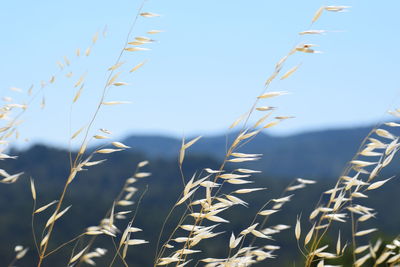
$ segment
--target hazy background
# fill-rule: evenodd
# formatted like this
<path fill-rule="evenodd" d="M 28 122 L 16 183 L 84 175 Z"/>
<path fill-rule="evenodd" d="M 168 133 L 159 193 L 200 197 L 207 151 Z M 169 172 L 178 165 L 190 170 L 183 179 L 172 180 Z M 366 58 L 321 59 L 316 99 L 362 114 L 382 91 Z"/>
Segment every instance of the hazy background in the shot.
<path fill-rule="evenodd" d="M 105 108 L 101 113 L 98 127 L 108 128 L 120 137 L 135 133 L 155 133 L 175 136 L 224 133 L 229 124 L 248 109 L 261 89 L 263 83 L 272 71 L 275 63 L 297 42 L 306 41 L 318 44 L 323 54 L 295 56 L 287 63 L 286 68 L 302 63 L 301 68 L 290 79 L 272 84 L 271 90 L 287 90 L 293 93 L 270 103 L 280 108 L 277 114 L 293 115 L 297 118 L 270 131 L 277 134 L 289 134 L 314 129 L 370 124 L 379 120 L 384 112 L 399 100 L 399 39 L 397 13 L 400 3 L 396 1 L 388 1 L 380 5 L 362 1 L 245 1 L 154 1 L 147 2 L 144 10 L 162 14 L 160 18 L 140 18 L 134 31 L 135 35 L 144 35 L 147 30 L 160 29 L 166 31 L 153 37 L 159 42 L 151 45 L 152 51 L 130 53 L 123 58 L 126 70 L 145 59 L 149 60 L 144 67 L 132 75 L 121 76 L 120 80 L 131 83 L 128 87 L 113 88 L 107 100 L 132 100 L 132 105 Z M 26 121 L 21 129 L 22 138 L 65 146 L 69 136 L 69 117 L 72 113 L 72 133 L 87 122 L 91 115 L 105 80 L 106 69 L 113 64 L 139 5 L 139 1 L 44 1 L 5 1 L 0 10 L 1 95 L 9 95 L 23 101 L 23 97 L 10 91 L 8 87 L 18 87 L 26 91 L 33 83 L 38 90 L 41 80 L 47 81 L 56 74 L 56 84 L 47 87 L 38 97 L 32 108 L 24 117 Z M 297 32 L 308 29 L 312 17 L 319 6 L 328 4 L 344 4 L 353 6 L 348 13 L 325 13 L 312 28 L 336 31 L 320 36 L 298 37 Z M 87 77 L 82 98 L 70 114 L 70 103 L 76 91 L 73 85 L 86 70 Z M 80 48 L 82 52 L 88 47 L 95 32 L 101 33 L 107 24 L 107 38 L 100 37 L 88 58 L 75 56 L 75 49 Z M 63 61 L 63 56 L 68 56 L 72 66 L 60 73 L 55 61 Z M 47 105 L 44 111 L 37 108 L 44 95 Z M 75 75 L 67 80 L 65 74 L 71 70 Z"/>

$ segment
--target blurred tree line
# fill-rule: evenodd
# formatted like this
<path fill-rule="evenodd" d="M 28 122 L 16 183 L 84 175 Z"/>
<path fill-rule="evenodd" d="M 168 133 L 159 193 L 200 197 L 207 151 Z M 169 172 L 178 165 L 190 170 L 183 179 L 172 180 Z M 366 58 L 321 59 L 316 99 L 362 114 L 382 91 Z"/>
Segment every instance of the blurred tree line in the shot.
<path fill-rule="evenodd" d="M 26 150 L 12 152 L 20 157 L 16 160 L 8 160 L 0 163 L 1 167 L 12 173 L 24 171 L 24 177 L 14 184 L 8 185 L 0 185 L 0 247 L 0 266 L 6 266 L 14 257 L 13 249 L 15 245 L 23 245 L 31 248 L 27 256 L 16 265 L 21 266 L 36 266 L 36 258 L 31 228 L 32 201 L 28 177 L 34 177 L 36 186 L 39 207 L 59 197 L 69 170 L 69 159 L 67 151 L 41 145 L 36 145 Z M 147 159 L 144 154 L 125 151 L 111 155 L 103 164 L 91 167 L 75 179 L 67 195 L 65 205 L 72 205 L 71 209 L 56 223 L 54 235 L 49 246 L 54 248 L 83 232 L 86 227 L 97 225 L 112 205 L 114 199 L 123 186 L 126 179 L 131 176 L 136 168 L 137 163 Z M 158 236 L 163 222 L 174 203 L 178 199 L 183 187 L 177 160 L 171 159 L 153 158 L 145 169 L 153 175 L 138 181 L 136 199 L 146 190 L 143 200 L 138 207 L 135 203 L 131 208 L 138 211 L 133 225 L 144 230 L 140 237 L 151 242 L 145 245 L 130 247 L 126 261 L 132 266 L 151 266 L 154 257 Z M 266 187 L 267 190 L 243 196 L 244 200 L 250 203 L 249 207 L 237 206 L 224 216 L 232 224 L 219 226 L 225 232 L 222 236 L 195 248 L 204 251 L 208 257 L 226 257 L 228 252 L 228 239 L 233 230 L 236 234 L 249 225 L 254 216 L 264 203 L 270 199 L 279 197 L 282 191 L 295 177 L 269 177 L 263 173 L 254 177 L 254 187 Z M 363 202 L 378 211 L 377 219 L 371 221 L 373 227 L 379 227 L 379 232 L 372 236 L 389 239 L 400 233 L 400 213 L 393 201 L 399 192 L 399 180 L 395 179 L 381 189 L 371 193 L 371 198 Z M 278 213 L 273 215 L 267 225 L 285 224 L 294 226 L 297 214 L 302 214 L 302 222 L 308 231 L 310 225 L 307 221 L 308 216 L 319 200 L 322 192 L 334 185 L 337 177 L 321 177 L 316 184 L 295 192 L 293 199 Z M 277 257 L 264 262 L 261 266 L 301 266 L 301 255 L 298 251 L 294 236 L 294 230 L 291 228 L 276 236 L 274 241 L 262 242 L 282 247 L 276 253 Z M 219 168 L 219 162 L 206 155 L 189 156 L 185 159 L 184 172 L 187 178 L 205 168 Z M 72 248 L 76 245 L 76 252 L 85 246 L 81 243 L 72 243 L 47 258 L 44 266 L 66 266 L 70 257 Z M 106 256 L 95 260 L 98 266 L 108 266 L 115 251 L 109 236 L 102 236 L 97 239 L 95 247 L 104 247 L 108 249 Z M 50 208 L 36 216 L 35 226 L 40 231 L 54 210 Z M 177 210 L 167 223 L 163 238 L 175 227 L 180 210 Z M 343 243 L 350 240 L 349 223 L 340 227 Z M 325 241 L 335 245 L 338 229 L 334 227 Z M 128 219 L 117 223 L 122 231 L 126 226 Z M 113 266 L 123 266 L 119 261 Z"/>

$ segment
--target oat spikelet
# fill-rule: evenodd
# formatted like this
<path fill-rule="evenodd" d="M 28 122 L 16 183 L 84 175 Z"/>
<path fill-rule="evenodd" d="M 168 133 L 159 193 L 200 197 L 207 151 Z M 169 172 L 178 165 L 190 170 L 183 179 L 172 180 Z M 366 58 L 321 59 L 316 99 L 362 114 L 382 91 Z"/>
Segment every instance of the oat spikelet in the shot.
<path fill-rule="evenodd" d="M 78 130 L 71 136 L 71 140 L 72 140 L 78 136 L 86 127 L 87 126 L 84 126 L 82 127 Z"/>
<path fill-rule="evenodd" d="M 185 144 L 184 145 L 184 149 L 187 149 L 199 140 L 202 136 L 199 136 L 197 137 Z"/>
<path fill-rule="evenodd" d="M 85 51 L 85 55 L 88 56 L 90 55 L 91 51 L 91 47 L 88 47 Z"/>
<path fill-rule="evenodd" d="M 277 109 L 275 108 L 277 107 L 265 106 L 260 106 L 262 107 L 257 107 L 256 110 L 261 111 L 269 111 Z"/>
<path fill-rule="evenodd" d="M 149 161 L 145 160 L 147 161 L 142 161 L 138 163 L 137 167 L 140 168 L 141 168 L 148 165 L 149 163 Z"/>
<path fill-rule="evenodd" d="M 32 196 L 33 200 L 36 200 L 36 191 L 34 183 L 34 181 L 31 177 L 30 180 L 30 184 Z"/>
<path fill-rule="evenodd" d="M 198 187 L 189 192 L 180 199 L 176 204 L 176 206 L 177 206 L 183 203 L 184 202 L 197 191 Z"/>
<path fill-rule="evenodd" d="M 71 206 L 69 206 L 62 211 L 58 213 L 54 213 L 48 220 L 46 224 L 46 228 L 61 217 L 69 210 Z"/>
<path fill-rule="evenodd" d="M 165 31 L 159 30 L 151 30 L 146 33 L 151 34 L 156 34 L 164 32 Z"/>
<path fill-rule="evenodd" d="M 147 61 L 144 61 L 140 63 L 135 66 L 129 71 L 130 73 L 134 72 L 143 66 L 146 62 Z"/>
<path fill-rule="evenodd" d="M 45 210 L 49 207 L 53 205 L 59 201 L 53 200 L 55 201 L 53 201 L 46 205 L 42 207 L 41 207 L 34 211 L 35 215 L 37 213 L 39 213 Z"/>
<path fill-rule="evenodd" d="M 92 161 L 91 162 L 89 161 L 85 162 L 84 165 L 84 166 L 91 167 L 89 166 L 94 166 L 102 163 L 106 161 L 106 159 L 102 159 L 104 160 Z"/>
<path fill-rule="evenodd" d="M 371 228 L 373 229 L 363 230 L 356 233 L 355 232 L 355 236 L 362 236 L 367 235 L 378 230 L 377 228 Z"/>
<path fill-rule="evenodd" d="M 314 222 L 314 224 L 311 229 L 306 236 L 304 241 L 304 245 L 307 245 L 311 239 L 313 235 L 316 224 Z"/>
<path fill-rule="evenodd" d="M 184 141 L 185 141 L 183 137 L 182 142 L 179 155 L 179 164 L 182 165 L 185 155 Z"/>
<path fill-rule="evenodd" d="M 135 174 L 134 177 L 137 178 L 145 178 L 150 176 L 152 174 L 148 172 L 139 172 Z"/>
<path fill-rule="evenodd" d="M 127 101 L 108 101 L 106 102 L 102 102 L 102 105 L 111 105 L 109 106 L 113 105 L 128 104 L 131 102 Z"/>
<path fill-rule="evenodd" d="M 269 123 L 262 127 L 264 128 L 264 129 L 273 127 L 274 126 L 275 126 L 281 122 L 281 120 L 276 120 L 278 121 L 273 121 Z"/>
<path fill-rule="evenodd" d="M 64 61 L 68 67 L 70 64 L 70 63 L 69 59 L 65 56 L 64 57 Z"/>
<path fill-rule="evenodd" d="M 119 73 L 114 74 L 112 78 L 108 81 L 107 86 L 109 86 L 113 84 L 119 76 L 121 73 L 122 72 L 117 72 Z"/>
<path fill-rule="evenodd" d="M 96 32 L 93 37 L 92 39 L 92 43 L 95 44 L 97 42 L 99 34 L 97 33 L 99 32 Z"/>
<path fill-rule="evenodd" d="M 229 243 L 229 248 L 235 248 L 235 240 L 236 240 L 234 235 L 233 232 L 232 232 Z"/>
<path fill-rule="evenodd" d="M 130 245 L 136 245 L 145 244 L 149 242 L 144 240 L 138 239 L 133 239 L 126 241 L 125 244 Z"/>
<path fill-rule="evenodd" d="M 82 75 L 74 85 L 75 88 L 79 86 L 83 83 L 84 79 L 85 79 L 86 73 Z"/>
<path fill-rule="evenodd" d="M 111 144 L 116 147 L 119 148 L 127 149 L 130 148 L 130 147 L 120 142 L 112 142 Z"/>
<path fill-rule="evenodd" d="M 108 154 L 124 150 L 122 149 L 100 149 L 98 150 L 94 153 L 104 154 Z"/>
<path fill-rule="evenodd" d="M 248 113 L 246 111 L 246 113 L 242 115 L 232 123 L 229 127 L 229 129 L 231 129 L 235 127 L 246 117 Z"/>
<path fill-rule="evenodd" d="M 147 51 L 151 49 L 148 48 L 138 47 L 130 47 L 123 49 L 129 52 L 143 51 Z"/>
<path fill-rule="evenodd" d="M 109 137 L 102 135 L 94 135 L 93 138 L 98 139 L 108 139 Z"/>
<path fill-rule="evenodd" d="M 115 64 L 109 68 L 107 69 L 110 71 L 116 70 L 117 69 L 122 66 L 125 62 L 119 62 Z"/>
<path fill-rule="evenodd" d="M 295 234 L 296 240 L 299 240 L 301 235 L 301 228 L 300 219 L 301 218 L 297 217 L 295 229 Z"/>
<path fill-rule="evenodd" d="M 272 92 L 266 93 L 257 97 L 258 99 L 262 99 L 274 97 L 287 94 L 289 93 L 285 91 L 279 91 L 277 92 Z"/>
<path fill-rule="evenodd" d="M 82 85 L 78 91 L 77 92 L 73 100 L 73 103 L 75 103 L 80 97 L 83 90 L 84 85 L 82 83 Z"/>
<path fill-rule="evenodd" d="M 300 35 L 313 34 L 322 34 L 326 32 L 325 30 L 307 30 L 305 31 L 299 32 Z"/>
<path fill-rule="evenodd" d="M 272 114 L 272 111 L 270 111 L 270 112 L 262 117 L 254 124 L 253 128 L 257 128 L 259 126 L 263 123 L 264 123 L 267 118 Z"/>
<path fill-rule="evenodd" d="M 24 248 L 21 246 L 21 250 L 20 251 L 16 251 L 18 252 L 15 258 L 19 260 L 19 259 L 23 258 L 26 254 L 28 252 L 29 248 L 22 249 Z"/>
<path fill-rule="evenodd" d="M 376 182 L 368 186 L 367 190 L 373 190 L 378 188 L 385 184 L 385 183 L 393 178 L 392 176 L 391 178 L 389 178 L 385 180 Z"/>
<path fill-rule="evenodd" d="M 147 12 L 143 12 L 139 14 L 141 15 L 140 16 L 148 18 L 157 17 L 161 16 L 160 15 L 155 13 Z"/>
<path fill-rule="evenodd" d="M 130 85 L 128 83 L 124 82 L 114 82 L 113 85 L 116 86 L 123 86 Z"/>
<path fill-rule="evenodd" d="M 88 247 L 88 246 L 86 247 L 74 256 L 69 262 L 69 264 L 73 263 L 79 259 L 87 249 Z"/>
<path fill-rule="evenodd" d="M 324 7 L 320 7 L 316 12 L 314 15 L 314 17 L 312 19 L 312 23 L 314 23 L 319 19 L 322 14 L 324 10 Z"/>
<path fill-rule="evenodd" d="M 42 240 L 40 244 L 40 247 L 42 247 L 46 244 L 47 244 L 49 237 L 49 233 L 47 234 L 46 235 Z"/>
<path fill-rule="evenodd" d="M 341 237 L 340 232 L 339 230 L 338 239 L 336 245 L 336 254 L 339 255 L 341 254 Z"/>
<path fill-rule="evenodd" d="M 268 216 L 275 213 L 279 211 L 280 210 L 271 209 L 273 210 L 264 210 L 258 213 L 259 215 L 264 216 Z"/>
<path fill-rule="evenodd" d="M 280 79 L 283 80 L 289 77 L 294 73 L 297 71 L 300 66 L 301 65 L 298 65 L 294 67 L 289 70 L 283 75 L 282 76 Z"/>
<path fill-rule="evenodd" d="M 340 12 L 347 11 L 348 8 L 349 10 L 350 6 L 326 6 L 323 8 L 327 11 L 336 12 Z"/>
<path fill-rule="evenodd" d="M 81 155 L 85 153 L 83 152 L 85 152 L 87 148 L 88 142 L 86 142 L 82 144 L 79 150 L 78 154 Z"/>

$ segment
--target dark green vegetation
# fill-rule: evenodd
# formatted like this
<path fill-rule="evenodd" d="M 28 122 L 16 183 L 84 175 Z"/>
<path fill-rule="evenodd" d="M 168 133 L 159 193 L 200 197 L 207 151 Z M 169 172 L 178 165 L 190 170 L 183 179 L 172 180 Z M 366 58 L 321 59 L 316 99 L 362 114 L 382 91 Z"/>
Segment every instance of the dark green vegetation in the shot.
<path fill-rule="evenodd" d="M 62 220 L 57 221 L 57 229 L 50 244 L 51 249 L 83 232 L 86 227 L 96 225 L 104 216 L 127 178 L 131 176 L 139 161 L 150 159 L 150 165 L 145 168 L 154 175 L 138 182 L 139 191 L 136 196 L 136 201 L 142 192 L 148 187 L 133 225 L 144 229 L 144 233 L 138 233 L 136 237 L 149 240 L 150 244 L 131 247 L 127 259 L 131 266 L 150 266 L 155 252 L 155 246 L 162 223 L 182 190 L 182 184 L 176 156 L 180 144 L 178 140 L 137 137 L 128 139 L 124 142 L 135 147 L 129 151 L 113 154 L 104 164 L 93 167 L 82 173 L 73 181 L 64 206 L 73 205 Z M 293 200 L 283 207 L 282 211 L 273 216 L 267 225 L 286 224 L 294 225 L 297 214 L 304 213 L 302 224 L 307 225 L 307 216 L 317 203 L 323 191 L 331 187 L 335 182 L 339 171 L 357 150 L 357 146 L 368 131 L 366 128 L 318 132 L 282 138 L 261 136 L 249 143 L 243 150 L 256 153 L 264 151 L 265 159 L 256 165 L 265 172 L 256 178 L 256 187 L 267 187 L 267 190 L 244 196 L 244 200 L 250 203 L 250 207 L 236 206 L 223 217 L 232 222 L 230 230 L 237 231 L 249 225 L 254 215 L 265 202 L 272 198 L 277 198 L 285 187 L 296 177 L 310 178 L 307 174 L 319 179 L 317 184 L 295 192 Z M 38 195 L 38 207 L 58 198 L 69 170 L 69 160 L 67 151 L 36 145 L 25 151 L 10 153 L 19 155 L 18 160 L 8 160 L 1 163 L 1 167 L 12 173 L 24 170 L 25 176 L 15 184 L 7 185 L 0 185 L 0 240 L 9 240 L 13 243 L 1 242 L 0 253 L 0 266 L 6 266 L 13 258 L 13 247 L 20 244 L 31 248 L 29 253 L 18 266 L 35 266 L 34 246 L 30 227 L 32 202 L 28 178 L 34 176 Z M 399 193 L 400 183 L 398 179 L 394 179 L 380 190 L 374 192 L 365 204 L 376 209 L 378 213 L 377 219 L 370 222 L 373 227 L 378 226 L 381 231 L 374 236 L 390 238 L 399 233 L 400 215 L 396 201 Z M 184 164 L 184 173 L 188 177 L 204 168 L 218 168 L 225 141 L 225 137 L 216 137 L 203 140 L 192 147 Z M 300 259 L 295 242 L 293 229 L 289 229 L 265 244 L 279 245 L 283 249 L 277 251 L 278 259 L 267 261 L 260 265 L 281 266 L 285 264 L 293 266 L 293 262 Z M 230 231 L 227 231 L 221 238 L 202 244 L 201 249 L 210 257 L 226 257 Z M 67 249 L 62 250 L 46 259 L 45 266 L 66 266 L 70 255 L 66 254 L 76 243 L 72 243 Z M 114 253 L 110 237 L 101 237 L 94 247 L 105 247 L 109 250 L 106 257 L 97 260 L 98 266 L 108 266 Z M 52 212 L 52 208 L 36 217 L 37 229 L 41 229 Z M 179 209 L 170 220 L 165 232 L 169 233 L 175 225 L 179 214 Z M 398 173 L 399 166 L 396 160 L 387 171 L 388 176 Z M 331 244 L 335 242 L 338 230 L 334 228 L 331 232 Z M 347 227 L 340 226 L 343 236 L 351 237 Z M 123 230 L 128 220 L 119 222 L 119 228 Z M 150 152 L 148 156 L 139 152 L 146 149 Z M 77 243 L 77 251 L 82 248 Z M 163 152 L 170 156 L 163 157 Z M 113 266 L 121 266 L 119 262 Z"/>

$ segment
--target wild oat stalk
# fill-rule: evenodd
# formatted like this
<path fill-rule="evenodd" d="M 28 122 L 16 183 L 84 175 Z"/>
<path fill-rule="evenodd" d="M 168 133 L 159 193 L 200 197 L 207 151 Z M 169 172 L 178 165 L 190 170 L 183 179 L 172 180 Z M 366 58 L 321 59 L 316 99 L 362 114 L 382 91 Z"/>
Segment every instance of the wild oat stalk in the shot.
<path fill-rule="evenodd" d="M 393 177 L 375 182 L 372 181 L 378 178 L 380 173 L 393 159 L 399 149 L 398 142 L 400 138 L 386 130 L 379 127 L 373 129 L 367 137 L 368 142 L 362 145 L 355 158 L 350 162 L 349 166 L 339 178 L 334 188 L 325 192 L 330 197 L 328 203 L 317 207 L 310 215 L 310 219 L 316 225 L 313 240 L 306 258 L 306 266 L 310 266 L 317 257 L 321 262 L 327 259 L 340 257 L 344 252 L 345 247 L 339 249 L 339 244 L 335 254 L 326 252 L 327 246 L 319 247 L 322 239 L 328 231 L 333 222 L 345 223 L 349 213 L 350 213 L 352 228 L 352 252 L 355 266 L 362 266 L 369 258 L 373 258 L 373 250 L 371 245 L 363 246 L 357 246 L 356 241 L 357 237 L 365 236 L 376 231 L 377 228 L 358 230 L 358 225 L 363 222 L 367 221 L 376 215 L 373 209 L 357 204 L 358 199 L 367 198 L 370 191 L 380 188 Z M 371 247 L 370 252 L 360 258 L 356 255 Z M 394 122 L 389 122 L 384 124 L 389 127 L 395 127 L 400 126 Z M 394 111 L 390 114 L 400 117 L 399 111 Z M 370 161 L 375 158 L 377 161 Z"/>
<path fill-rule="evenodd" d="M 100 99 L 93 115 L 88 124 L 80 129 L 71 136 L 71 140 L 75 138 L 82 132 L 84 132 L 84 136 L 78 152 L 74 160 L 71 159 L 71 169 L 64 187 L 53 214 L 48 221 L 43 232 L 45 233 L 43 238 L 40 243 L 40 249 L 38 267 L 40 267 L 47 254 L 47 249 L 54 227 L 56 221 L 68 211 L 69 207 L 60 212 L 67 191 L 70 184 L 76 177 L 80 171 L 84 170 L 84 168 L 102 163 L 105 160 L 95 161 L 91 161 L 95 154 L 108 154 L 124 150 L 130 148 L 119 142 L 110 142 L 114 148 L 101 148 L 91 152 L 85 159 L 85 153 L 87 149 L 90 140 L 96 139 L 105 139 L 111 133 L 107 130 L 101 129 L 102 134 L 95 134 L 89 141 L 89 133 L 100 109 L 104 106 L 123 104 L 127 102 L 123 101 L 106 101 L 107 92 L 114 86 L 123 86 L 128 84 L 117 80 L 121 72 L 113 73 L 122 65 L 121 61 L 122 55 L 126 52 L 130 52 L 148 50 L 147 48 L 138 47 L 137 45 L 145 44 L 153 42 L 150 38 L 142 37 L 136 37 L 134 42 L 130 41 L 132 31 L 139 17 L 154 17 L 159 15 L 147 12 L 142 12 L 146 0 L 144 0 L 139 8 L 137 13 L 127 35 L 126 40 L 114 65 L 109 68 L 109 74 L 102 91 Z M 73 104 L 78 100 L 82 90 L 85 75 L 82 75 L 74 85 L 76 88 L 81 86 L 73 100 Z M 88 253 L 86 248 L 71 258 L 69 264 L 73 263 L 79 259 L 83 255 Z M 120 200 L 116 205 L 130 205 L 130 200 Z M 133 68 L 130 72 L 133 72 L 143 64 L 141 63 Z M 110 218 L 110 226 L 114 225 L 112 222 L 114 214 Z M 86 55 L 90 55 L 90 48 L 86 50 Z M 98 39 L 96 35 L 93 40 L 93 44 Z M 109 235 L 113 235 L 111 231 L 108 231 Z"/>
<path fill-rule="evenodd" d="M 252 174 L 259 171 L 240 168 L 236 168 L 233 172 L 227 174 L 224 167 L 228 164 L 236 165 L 243 162 L 258 161 L 262 155 L 258 154 L 249 154 L 238 152 L 239 148 L 254 138 L 264 129 L 270 128 L 291 117 L 292 116 L 277 116 L 274 121 L 266 122 L 275 108 L 270 106 L 258 106 L 259 102 L 271 98 L 287 94 L 287 92 L 267 92 L 273 80 L 279 76 L 287 59 L 296 53 L 319 53 L 312 49 L 313 44 L 298 44 L 276 64 L 274 72 L 266 81 L 262 92 L 256 99 L 251 109 L 233 123 L 230 128 L 234 127 L 243 122 L 242 128 L 228 149 L 222 164 L 217 170 L 205 169 L 208 174 L 203 177 L 193 176 L 191 180 L 184 184 L 184 190 L 182 195 L 175 205 L 176 206 L 188 201 L 188 207 L 184 214 L 183 219 L 174 230 L 173 235 L 179 227 L 188 232 L 188 234 L 174 238 L 170 236 L 161 249 L 154 262 L 154 266 L 174 264 L 178 267 L 186 265 L 189 255 L 202 252 L 191 248 L 206 239 L 211 239 L 223 232 L 212 232 L 221 223 L 230 223 L 219 215 L 235 205 L 247 205 L 247 203 L 235 195 L 251 193 L 261 189 L 257 188 L 241 188 L 229 194 L 219 194 L 224 184 L 228 183 L 241 186 L 252 182 L 248 180 Z M 206 258 L 202 260 L 209 266 L 249 266 L 256 262 L 261 261 L 271 256 L 270 252 L 266 252 L 262 246 L 253 248 L 248 246 L 240 249 L 233 257 L 229 256 L 225 259 L 214 259 Z M 230 244 L 230 249 L 235 248 L 247 234 L 251 234 L 258 238 L 271 239 L 268 235 L 256 229 L 259 224 L 253 224 L 242 232 L 237 238 L 232 234 Z M 281 206 L 290 200 L 291 195 L 277 199 L 271 200 L 276 203 L 272 210 L 260 211 L 266 216 L 278 211 Z M 179 158 L 179 164 L 181 171 L 185 155 L 185 151 L 200 139 L 197 138 L 187 143 L 183 140 Z M 324 10 L 337 12 L 348 8 L 339 6 L 320 8 L 312 20 L 311 27 L 318 19 Z M 251 127 L 246 126 L 251 116 L 255 111 L 268 112 Z M 300 64 L 287 70 L 280 78 L 282 80 L 287 79 L 297 71 Z M 300 33 L 302 35 L 323 33 L 311 29 Z M 295 190 L 305 186 L 307 179 L 290 189 Z M 178 244 L 183 243 L 183 247 L 177 250 L 171 243 L 173 241 Z M 208 226 L 202 226 L 207 221 L 219 223 Z M 186 220 L 192 221 L 194 217 L 194 222 L 183 225 Z M 167 249 L 175 250 L 163 256 Z M 194 207 L 200 205 L 196 213 Z M 267 233 L 270 229 L 264 229 Z M 213 192 L 214 187 L 218 190 Z"/>

